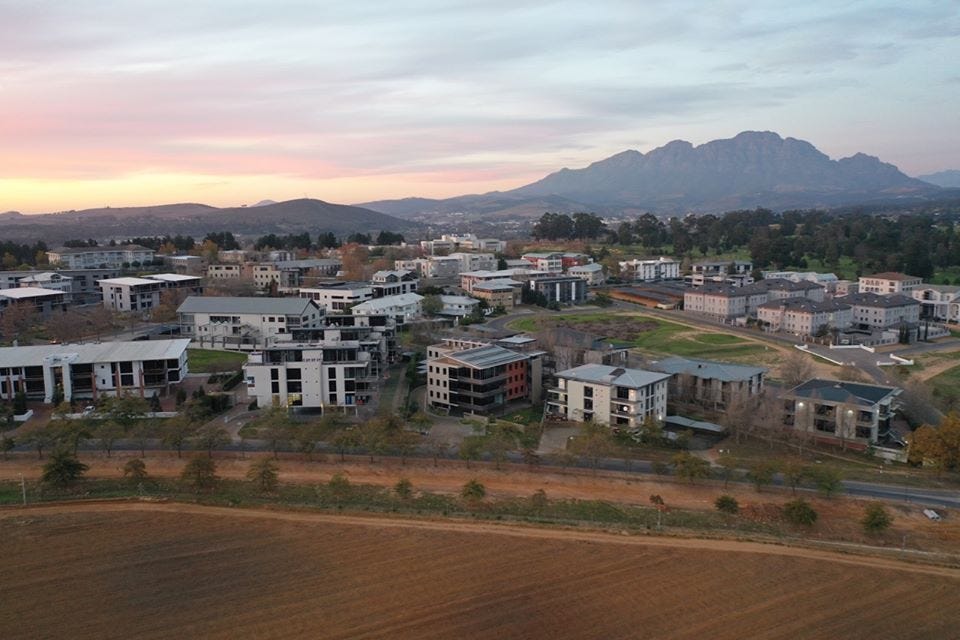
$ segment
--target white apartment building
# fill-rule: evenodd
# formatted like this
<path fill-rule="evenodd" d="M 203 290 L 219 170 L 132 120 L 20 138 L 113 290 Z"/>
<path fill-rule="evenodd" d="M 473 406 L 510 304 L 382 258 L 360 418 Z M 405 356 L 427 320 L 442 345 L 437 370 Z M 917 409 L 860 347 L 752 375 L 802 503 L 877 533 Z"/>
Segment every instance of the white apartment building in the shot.
<path fill-rule="evenodd" d="M 101 292 L 103 305 L 109 309 L 120 312 L 142 312 L 158 307 L 161 301 L 161 292 L 168 290 L 182 290 L 191 295 L 201 295 L 203 290 L 201 277 L 178 274 L 156 274 L 143 277 L 125 277 L 105 279 L 98 281 Z"/>
<path fill-rule="evenodd" d="M 360 342 L 355 340 L 326 340 L 318 342 L 276 345 L 250 354 L 244 368 L 248 396 L 255 398 L 260 407 L 289 407 L 295 410 L 320 412 L 352 410 L 369 403 L 376 388 L 378 379 L 370 352 L 364 350 Z"/>
<path fill-rule="evenodd" d="M 789 280 L 795 282 L 807 281 L 816 283 L 821 285 L 831 291 L 839 279 L 834 273 L 803 272 L 791 271 L 762 271 L 761 274 L 764 280 L 773 279 L 778 279 Z"/>
<path fill-rule="evenodd" d="M 706 315 L 719 319 L 732 319 L 747 316 L 748 294 L 740 288 L 715 287 L 702 287 L 702 288 L 684 291 L 684 311 Z M 766 302 L 766 295 L 764 294 L 763 302 Z"/>
<path fill-rule="evenodd" d="M 627 280 L 650 282 L 662 280 L 676 280 L 681 278 L 681 261 L 661 256 L 654 259 L 636 259 L 619 262 L 622 277 Z"/>
<path fill-rule="evenodd" d="M 940 322 L 956 323 L 960 322 L 960 287 L 943 285 L 923 285 L 910 292 L 911 297 L 919 302 L 921 306 L 920 317 Z"/>
<path fill-rule="evenodd" d="M 169 390 L 170 386 L 179 383 L 188 373 L 187 351 L 188 339 L 161 340 L 49 345 L 0 348 L 0 399 L 11 400 L 19 391 L 24 391 L 29 399 L 51 403 L 58 387 L 66 400 L 128 394 L 144 397 Z"/>
<path fill-rule="evenodd" d="M 483 251 L 497 253 L 502 253 L 506 248 L 506 241 L 490 238 L 479 238 L 474 234 L 443 234 L 440 239 L 420 241 L 420 245 L 422 249 L 431 254 L 441 251 L 449 252 L 456 251 Z"/>
<path fill-rule="evenodd" d="M 598 263 L 590 263 L 585 265 L 573 266 L 567 270 L 567 274 L 585 280 L 588 286 L 595 286 L 604 284 L 606 280 L 603 264 Z"/>
<path fill-rule="evenodd" d="M 772 300 L 759 306 L 757 313 L 759 321 L 773 331 L 777 332 L 781 331 L 801 336 L 815 336 L 823 329 L 846 329 L 851 326 L 853 319 L 852 307 L 837 300 L 817 301 L 804 298 L 790 298 L 779 300 Z"/>
<path fill-rule="evenodd" d="M 597 364 L 586 364 L 556 373 L 556 386 L 547 388 L 546 412 L 573 421 L 593 421 L 600 424 L 636 429 L 649 417 L 661 422 L 666 418 L 669 374 Z"/>
<path fill-rule="evenodd" d="M 505 280 L 528 281 L 532 279 L 543 277 L 553 277 L 554 274 L 537 271 L 531 268 L 512 268 L 508 269 L 494 271 L 484 270 L 460 273 L 460 286 L 465 291 L 472 294 L 474 286 L 478 283 L 499 280 Z"/>
<path fill-rule="evenodd" d="M 420 283 L 415 271 L 399 270 L 383 270 L 373 273 L 371 280 L 371 288 L 373 289 L 374 297 L 381 297 L 416 292 Z"/>
<path fill-rule="evenodd" d="M 202 343 L 229 349 L 247 349 L 290 339 L 290 334 L 295 330 L 318 328 L 323 326 L 324 311 L 312 300 L 299 298 L 237 297 L 215 297 L 189 296 L 177 310 L 182 334 Z"/>
<path fill-rule="evenodd" d="M 915 299 L 898 294 L 892 294 L 882 295 L 874 293 L 865 293 L 861 292 L 836 299 L 852 306 L 852 323 L 859 328 L 872 328 L 885 329 L 903 323 L 911 324 L 919 322 L 921 304 Z"/>
<path fill-rule="evenodd" d="M 859 293 L 873 293 L 882 295 L 895 294 L 903 294 L 908 295 L 915 289 L 922 285 L 922 278 L 895 272 L 883 272 L 859 278 Z"/>
<path fill-rule="evenodd" d="M 45 317 L 56 310 L 64 310 L 66 306 L 65 296 L 64 292 L 57 290 L 33 287 L 20 287 L 0 290 L 0 314 L 9 307 L 22 305 L 30 308 Z"/>
<path fill-rule="evenodd" d="M 69 248 L 65 247 L 46 252 L 50 264 L 56 264 L 69 268 L 119 268 L 125 266 L 138 266 L 152 263 L 155 256 L 154 250 L 137 245 L 121 245 L 115 246 Z"/>
<path fill-rule="evenodd" d="M 64 302 L 69 304 L 72 300 L 73 286 L 73 278 L 56 272 L 41 272 L 21 278 L 18 282 L 18 287 L 22 288 L 25 287 L 36 288 L 59 291 L 64 294 Z"/>
<path fill-rule="evenodd" d="M 497 268 L 497 260 L 494 254 L 490 253 L 467 253 L 459 252 L 450 254 L 448 257 L 457 259 L 460 263 L 460 273 L 481 270 L 492 270 Z"/>
<path fill-rule="evenodd" d="M 444 295 L 440 295 L 439 297 L 443 306 L 441 311 L 441 315 L 456 317 L 464 317 L 469 316 L 480 303 L 480 300 L 466 296 Z"/>
<path fill-rule="evenodd" d="M 374 290 L 370 284 L 357 282 L 345 282 L 341 281 L 318 285 L 313 287 L 299 289 L 299 297 L 312 300 L 328 313 L 338 313 L 343 312 L 361 303 L 374 299 Z"/>
<path fill-rule="evenodd" d="M 556 252 L 535 252 L 523 254 L 520 258 L 532 264 L 533 268 L 539 271 L 557 274 L 563 273 L 563 254 Z"/>
<path fill-rule="evenodd" d="M 386 315 L 394 317 L 398 324 L 417 318 L 422 314 L 422 304 L 423 296 L 415 293 L 407 293 L 368 300 L 351 308 L 352 314 L 357 316 L 376 315 Z"/>

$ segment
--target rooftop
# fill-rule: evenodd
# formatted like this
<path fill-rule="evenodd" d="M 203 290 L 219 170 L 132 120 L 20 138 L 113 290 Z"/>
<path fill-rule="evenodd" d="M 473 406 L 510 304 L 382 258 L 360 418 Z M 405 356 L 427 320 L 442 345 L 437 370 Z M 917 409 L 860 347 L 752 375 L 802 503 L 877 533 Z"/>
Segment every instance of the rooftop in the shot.
<path fill-rule="evenodd" d="M 270 314 L 297 315 L 303 315 L 312 309 L 317 309 L 316 304 L 311 300 L 303 298 L 234 297 L 190 296 L 177 309 L 178 313 Z"/>
<path fill-rule="evenodd" d="M 521 287 L 522 283 L 506 278 L 502 278 L 478 283 L 473 285 L 473 290 L 489 290 L 493 291 L 500 290 L 512 290 L 517 287 Z"/>
<path fill-rule="evenodd" d="M 20 287 L 0 290 L 0 297 L 5 297 L 11 299 L 25 299 L 43 296 L 54 295 L 58 295 L 62 296 L 63 292 L 59 290 L 36 287 Z"/>
<path fill-rule="evenodd" d="M 0 348 L 0 367 L 40 366 L 45 359 L 60 357 L 74 364 L 85 364 L 127 361 L 178 359 L 190 343 L 190 339 L 130 341 L 94 343 L 27 346 Z"/>
<path fill-rule="evenodd" d="M 891 396 L 896 396 L 901 392 L 900 388 L 825 379 L 813 379 L 799 385 L 788 392 L 791 396 L 823 400 L 835 403 L 842 403 L 855 404 L 861 406 L 871 406 L 878 403 Z"/>
<path fill-rule="evenodd" d="M 527 359 L 527 356 L 505 348 L 494 345 L 487 345 L 456 352 L 446 355 L 446 357 L 473 368 L 481 369 L 509 364 Z"/>
<path fill-rule="evenodd" d="M 393 295 L 366 301 L 355 306 L 354 309 L 368 310 L 385 309 L 395 306 L 404 306 L 414 304 L 423 300 L 423 296 L 415 293 L 405 293 L 403 294 Z"/>
<path fill-rule="evenodd" d="M 568 269 L 568 272 L 595 272 L 603 270 L 603 265 L 599 263 L 588 263 L 588 264 L 576 266 L 573 266 Z"/>
<path fill-rule="evenodd" d="M 148 279 L 169 282 L 199 281 L 201 278 L 197 276 L 193 276 L 180 274 L 165 273 L 163 274 L 156 274 L 147 276 Z"/>
<path fill-rule="evenodd" d="M 72 280 L 72 278 L 55 272 L 51 272 L 42 272 L 21 278 L 19 282 L 38 282 L 61 281 L 67 281 Z"/>
<path fill-rule="evenodd" d="M 868 292 L 863 292 L 846 295 L 838 299 L 850 305 L 889 308 L 908 306 L 915 306 L 920 304 L 917 300 L 900 294 L 884 295 Z"/>
<path fill-rule="evenodd" d="M 595 383 L 635 388 L 640 388 L 651 384 L 669 379 L 669 374 L 636 369 L 617 367 L 599 364 L 585 364 L 577 367 L 556 373 L 556 377 L 591 383 Z"/>
<path fill-rule="evenodd" d="M 883 272 L 864 276 L 861 276 L 861 279 L 867 278 L 874 279 L 879 279 L 896 281 L 917 280 L 921 280 L 921 277 L 904 274 L 899 272 Z"/>
<path fill-rule="evenodd" d="M 851 309 L 850 305 L 838 300 L 827 300 L 820 302 L 805 298 L 788 298 L 790 299 L 772 300 L 766 303 L 759 305 L 759 309 L 777 309 L 781 308 L 796 311 L 805 311 L 811 313 L 826 313 Z"/>
<path fill-rule="evenodd" d="M 119 277 L 97 280 L 98 284 L 114 285 L 119 286 L 132 286 L 157 285 L 162 282 L 158 280 L 135 277 Z"/>
<path fill-rule="evenodd" d="M 83 247 L 61 247 L 50 251 L 50 253 L 61 254 L 78 254 L 91 252 L 95 253 L 104 252 L 129 251 L 154 251 L 139 245 L 131 244 L 129 245 L 103 246 Z"/>
<path fill-rule="evenodd" d="M 767 369 L 760 367 L 680 357 L 678 356 L 651 363 L 651 368 L 671 375 L 682 374 L 690 374 L 700 378 L 715 379 L 725 382 L 743 381 L 757 375 L 766 373 Z"/>

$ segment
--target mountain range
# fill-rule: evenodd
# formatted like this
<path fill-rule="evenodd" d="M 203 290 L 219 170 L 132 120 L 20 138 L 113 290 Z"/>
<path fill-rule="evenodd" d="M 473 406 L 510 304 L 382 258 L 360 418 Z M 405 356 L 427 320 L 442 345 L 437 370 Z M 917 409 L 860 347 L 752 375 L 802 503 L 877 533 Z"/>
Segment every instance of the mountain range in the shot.
<path fill-rule="evenodd" d="M 960 170 L 947 170 L 936 173 L 918 176 L 917 178 L 931 184 L 945 188 L 960 188 Z"/>
<path fill-rule="evenodd" d="M 529 212 L 590 210 L 599 213 L 649 211 L 664 213 L 715 212 L 760 206 L 775 209 L 822 207 L 906 198 L 923 198 L 935 195 L 940 187 L 905 175 L 893 165 L 862 153 L 834 161 L 808 142 L 770 132 L 745 132 L 728 139 L 716 140 L 697 146 L 680 139 L 645 153 L 630 149 L 580 169 L 563 169 L 533 183 L 513 190 L 435 200 L 419 198 L 370 202 L 358 205 L 400 217 L 462 212 L 483 218 L 501 218 L 506 213 Z"/>
<path fill-rule="evenodd" d="M 298 199 L 276 203 L 265 201 L 250 207 L 219 208 L 201 204 L 187 203 L 140 207 L 104 208 L 36 215 L 25 215 L 15 212 L 0 213 L 0 237 L 11 240 L 32 241 L 42 238 L 49 246 L 73 238 L 115 238 L 171 234 L 202 236 L 209 232 L 227 230 L 239 234 L 258 235 L 270 233 L 332 232 L 340 236 L 355 232 L 406 231 L 419 227 L 416 223 L 359 207 L 329 203 L 314 199 Z"/>

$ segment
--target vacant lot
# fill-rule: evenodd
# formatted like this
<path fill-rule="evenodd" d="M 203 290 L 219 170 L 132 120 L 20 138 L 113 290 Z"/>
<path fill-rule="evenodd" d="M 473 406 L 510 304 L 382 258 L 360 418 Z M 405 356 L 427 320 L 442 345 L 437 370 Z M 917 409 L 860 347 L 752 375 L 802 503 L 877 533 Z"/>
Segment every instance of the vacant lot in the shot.
<path fill-rule="evenodd" d="M 739 542 L 655 538 L 442 521 L 414 521 L 158 504 L 110 504 L 55 507 L 0 512 L 0 536 L 4 541 L 4 579 L 0 585 L 0 636 L 7 640 L 42 637 L 99 638 L 759 638 L 929 638 L 954 636 L 960 604 L 960 571 Z"/>
<path fill-rule="evenodd" d="M 247 359 L 246 354 L 233 352 L 198 349 L 188 349 L 188 361 L 190 373 L 209 373 L 229 371 L 239 371 Z"/>

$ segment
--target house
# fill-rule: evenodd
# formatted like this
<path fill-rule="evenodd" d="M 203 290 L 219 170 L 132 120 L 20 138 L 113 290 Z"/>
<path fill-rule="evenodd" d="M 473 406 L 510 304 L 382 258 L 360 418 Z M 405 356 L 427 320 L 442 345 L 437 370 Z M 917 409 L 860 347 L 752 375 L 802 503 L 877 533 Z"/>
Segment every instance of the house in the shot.
<path fill-rule="evenodd" d="M 470 346 L 449 341 L 428 348 L 427 369 L 427 401 L 431 407 L 453 413 L 479 413 L 483 415 L 491 415 L 504 411 L 510 404 L 539 402 L 542 394 L 542 352 L 521 352 L 491 344 L 475 343 Z"/>
<path fill-rule="evenodd" d="M 58 290 L 33 287 L 21 287 L 13 289 L 6 289 L 0 290 L 0 315 L 6 309 L 16 306 L 22 306 L 30 309 L 43 316 L 47 316 L 56 310 L 64 310 L 67 306 L 64 292 Z"/>
<path fill-rule="evenodd" d="M 506 241 L 490 238 L 479 238 L 473 234 L 443 234 L 440 239 L 420 241 L 420 247 L 429 254 L 434 254 L 439 251 L 449 252 L 458 251 L 481 251 L 497 253 L 502 253 L 506 248 Z"/>
<path fill-rule="evenodd" d="M 703 261 L 692 264 L 691 275 L 686 278 L 692 286 L 702 286 L 708 283 L 724 283 L 736 286 L 743 286 L 753 283 L 752 270 L 752 263 L 747 261 Z"/>
<path fill-rule="evenodd" d="M 759 306 L 757 313 L 759 322 L 773 332 L 781 331 L 801 336 L 816 336 L 827 330 L 834 329 L 844 330 L 850 327 L 853 321 L 853 308 L 837 299 L 819 302 L 805 298 L 789 298 L 791 299 L 772 300 Z"/>
<path fill-rule="evenodd" d="M 563 272 L 563 254 L 554 252 L 537 252 L 523 254 L 520 258 L 530 263 L 537 271 L 559 274 Z"/>
<path fill-rule="evenodd" d="M 553 276 L 551 277 L 539 277 L 526 280 L 525 286 L 533 292 L 543 295 L 548 303 L 557 303 L 562 305 L 571 304 L 580 304 L 586 301 L 587 284 L 582 278 L 571 276 Z"/>
<path fill-rule="evenodd" d="M 98 285 L 100 286 L 103 305 L 109 309 L 120 312 L 141 312 L 156 308 L 160 305 L 162 291 L 177 290 L 189 295 L 201 295 L 203 291 L 202 278 L 180 274 L 157 274 L 141 277 L 124 277 L 99 280 Z"/>
<path fill-rule="evenodd" d="M 764 378 L 769 370 L 760 367 L 681 357 L 677 356 L 650 363 L 650 369 L 669 375 L 668 394 L 671 404 L 687 407 L 694 406 L 711 411 L 725 410 L 737 398 L 750 398 L 758 396 L 764 390 Z"/>
<path fill-rule="evenodd" d="M 290 289 L 298 287 L 301 282 L 301 273 L 298 269 L 292 268 L 284 268 L 275 263 L 261 263 L 250 266 L 254 284 L 257 288 L 267 290 L 274 286 L 278 288 Z"/>
<path fill-rule="evenodd" d="M 808 433 L 815 439 L 859 449 L 882 442 L 888 434 L 894 413 L 899 407 L 898 395 L 903 391 L 899 388 L 825 379 L 812 379 L 784 393 L 784 424 L 797 431 Z"/>
<path fill-rule="evenodd" d="M 429 260 L 425 258 L 415 258 L 413 259 L 400 259 L 394 260 L 394 269 L 400 271 L 410 271 L 422 278 L 427 277 L 427 267 Z M 457 260 L 457 267 L 459 267 L 459 263 Z"/>
<path fill-rule="evenodd" d="M 0 348 L 0 398 L 10 401 L 19 391 L 24 391 L 29 399 L 52 403 L 58 387 L 66 401 L 84 398 L 96 399 L 101 396 L 119 396 L 127 393 L 141 397 L 151 396 L 154 392 L 167 393 L 172 385 L 179 383 L 188 373 L 187 350 L 190 341 L 186 339 L 131 341 L 77 344 L 64 344 Z"/>
<path fill-rule="evenodd" d="M 960 322 L 960 287 L 943 285 L 922 285 L 910 292 L 911 297 L 920 303 L 920 318 L 940 322 L 956 323 Z"/>
<path fill-rule="evenodd" d="M 478 299 L 466 296 L 440 295 L 439 297 L 442 303 L 443 307 L 440 313 L 442 315 L 461 318 L 471 315 L 478 307 L 480 303 Z"/>
<path fill-rule="evenodd" d="M 332 410 L 343 411 L 357 408 L 371 402 L 379 379 L 371 353 L 363 348 L 360 341 L 336 339 L 309 343 L 290 343 L 274 345 L 250 354 L 244 368 L 248 396 L 256 399 L 259 407 L 290 407 L 296 411 L 326 413 Z"/>
<path fill-rule="evenodd" d="M 345 311 L 356 305 L 374 299 L 373 287 L 367 283 L 339 281 L 321 284 L 313 287 L 299 289 L 299 297 L 312 300 L 329 313 L 337 313 Z"/>
<path fill-rule="evenodd" d="M 236 297 L 217 297 L 189 296 L 177 310 L 182 335 L 190 337 L 204 345 L 229 349 L 253 349 L 280 341 L 289 341 L 294 330 L 322 327 L 324 311 L 313 300 L 300 298 Z"/>
<path fill-rule="evenodd" d="M 521 301 L 522 283 L 509 279 L 505 278 L 473 283 L 471 295 L 479 299 L 486 300 L 491 310 L 501 306 L 506 310 L 510 310 Z"/>
<path fill-rule="evenodd" d="M 600 424 L 636 429 L 648 418 L 662 422 L 666 416 L 669 374 L 598 364 L 585 364 L 555 373 L 556 385 L 547 389 L 546 413 L 575 421 L 593 421 Z"/>
<path fill-rule="evenodd" d="M 567 271 L 567 275 L 580 278 L 586 282 L 588 286 L 596 286 L 604 284 L 606 280 L 603 265 L 598 263 L 591 263 L 578 266 L 571 266 Z"/>
<path fill-rule="evenodd" d="M 619 262 L 621 278 L 625 280 L 648 282 L 653 282 L 663 280 L 676 280 L 680 278 L 681 261 L 661 256 L 657 258 L 645 259 L 635 259 Z"/>
<path fill-rule="evenodd" d="M 352 314 L 357 316 L 368 315 L 388 315 L 396 318 L 397 324 L 401 324 L 419 317 L 422 313 L 422 304 L 423 296 L 416 293 L 403 293 L 405 294 L 393 295 L 374 299 L 358 304 L 351 308 Z"/>
<path fill-rule="evenodd" d="M 378 298 L 415 292 L 418 288 L 419 280 L 415 272 L 403 270 L 382 270 L 374 273 L 371 279 L 371 287 L 373 291 L 374 298 Z"/>
<path fill-rule="evenodd" d="M 855 327 L 861 329 L 885 329 L 904 323 L 910 324 L 919 322 L 921 305 L 919 301 L 901 294 L 889 294 L 885 295 L 862 292 L 835 299 L 851 306 L 853 315 L 852 322 Z"/>
<path fill-rule="evenodd" d="M 131 266 L 137 267 L 143 265 L 153 263 L 155 256 L 155 251 L 141 246 L 132 244 L 127 245 L 68 248 L 65 247 L 46 252 L 49 263 L 72 269 L 85 268 L 125 268 Z"/>
<path fill-rule="evenodd" d="M 860 293 L 871 293 L 883 295 L 894 294 L 908 294 L 922 285 L 922 278 L 895 272 L 884 272 L 860 277 L 858 281 Z"/>

